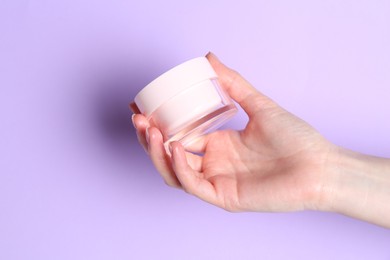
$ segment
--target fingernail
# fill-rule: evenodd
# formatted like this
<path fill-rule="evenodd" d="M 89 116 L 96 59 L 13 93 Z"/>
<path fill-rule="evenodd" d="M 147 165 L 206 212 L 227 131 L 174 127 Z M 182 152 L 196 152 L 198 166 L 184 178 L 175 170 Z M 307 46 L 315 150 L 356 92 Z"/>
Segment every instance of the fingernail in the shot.
<path fill-rule="evenodd" d="M 171 156 L 173 153 L 172 154 L 173 148 L 172 147 L 172 143 L 169 143 L 169 147 L 168 145 Z"/>
<path fill-rule="evenodd" d="M 129 109 L 134 113 L 136 113 L 134 114 L 140 113 L 139 109 L 135 103 L 136 102 L 132 102 L 129 104 Z"/>
<path fill-rule="evenodd" d="M 131 118 L 133 126 L 136 128 L 134 121 L 135 114 L 132 114 Z"/>
<path fill-rule="evenodd" d="M 149 137 L 150 139 L 149 132 L 149 128 L 150 127 L 146 128 L 145 135 L 147 143 L 149 144 L 150 140 Z"/>
<path fill-rule="evenodd" d="M 213 58 L 219 60 L 217 56 L 218 55 L 214 55 L 216 54 L 214 53 L 210 51 L 209 51 L 206 56 L 206 58 Z"/>

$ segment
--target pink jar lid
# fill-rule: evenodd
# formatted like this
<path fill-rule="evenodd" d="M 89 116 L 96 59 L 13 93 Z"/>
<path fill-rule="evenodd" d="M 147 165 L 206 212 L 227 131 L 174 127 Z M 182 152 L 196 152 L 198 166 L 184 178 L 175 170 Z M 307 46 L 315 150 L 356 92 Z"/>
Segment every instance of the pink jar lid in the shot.
<path fill-rule="evenodd" d="M 216 79 L 217 75 L 213 68 L 205 57 L 197 57 L 199 58 L 192 59 L 175 67 L 158 77 L 141 90 L 135 97 L 135 102 L 141 113 L 148 117 L 159 107 L 167 101 L 184 90 L 192 86 L 205 80 Z"/>

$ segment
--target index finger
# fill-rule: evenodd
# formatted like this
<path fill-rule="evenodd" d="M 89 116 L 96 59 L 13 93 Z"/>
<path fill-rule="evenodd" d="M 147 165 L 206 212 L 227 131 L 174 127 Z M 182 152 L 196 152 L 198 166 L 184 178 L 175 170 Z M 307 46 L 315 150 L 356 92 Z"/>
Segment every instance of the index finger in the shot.
<path fill-rule="evenodd" d="M 265 107 L 275 106 L 276 104 L 270 99 L 266 96 L 261 93 L 255 88 L 245 79 L 237 72 L 231 69 L 222 63 L 214 54 L 210 52 L 206 56 L 213 68 L 216 72 L 219 78 L 219 81 L 224 89 L 227 91 L 231 98 L 237 102 L 245 111 L 249 117 L 255 114 L 256 112 Z"/>

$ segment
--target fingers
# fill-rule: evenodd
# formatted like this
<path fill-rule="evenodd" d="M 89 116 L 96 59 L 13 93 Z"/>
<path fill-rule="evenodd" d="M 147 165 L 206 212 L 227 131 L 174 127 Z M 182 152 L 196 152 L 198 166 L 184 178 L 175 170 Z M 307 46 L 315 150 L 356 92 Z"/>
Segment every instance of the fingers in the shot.
<path fill-rule="evenodd" d="M 202 157 L 185 151 L 182 145 L 178 142 L 171 143 L 172 151 L 172 155 L 171 159 L 166 153 L 163 143 L 163 138 L 161 132 L 155 127 L 151 127 L 145 117 L 141 114 L 134 114 L 133 119 L 134 125 L 137 131 L 137 135 L 140 142 L 148 153 L 154 165 L 164 180 L 166 184 L 173 187 L 182 188 L 187 192 L 194 195 L 207 202 L 217 205 L 215 189 L 212 184 L 203 178 L 202 169 Z M 207 143 L 206 137 L 203 137 L 191 147 L 194 151 L 203 152 Z"/>
<path fill-rule="evenodd" d="M 172 156 L 172 165 L 177 177 L 185 191 L 200 198 L 201 199 L 212 204 L 217 205 L 216 194 L 215 188 L 210 182 L 206 180 L 201 172 L 196 171 L 189 166 L 183 146 L 179 142 L 175 141 L 170 144 Z"/>
<path fill-rule="evenodd" d="M 273 101 L 259 92 L 247 81 L 238 73 L 224 65 L 213 53 L 209 52 L 206 56 L 212 66 L 218 75 L 219 81 L 224 89 L 227 91 L 231 98 L 237 102 L 245 111 L 249 116 L 251 116 L 264 106 L 274 105 Z"/>
<path fill-rule="evenodd" d="M 163 178 L 166 184 L 173 187 L 177 187 L 177 188 L 181 187 L 180 183 L 175 174 L 172 168 L 170 159 L 168 155 L 166 154 L 165 149 L 163 143 L 163 138 L 161 132 L 155 127 L 149 127 L 146 131 L 146 140 L 148 144 L 148 149 L 150 157 L 157 170 Z"/>
<path fill-rule="evenodd" d="M 132 117 L 133 123 L 137 133 L 138 140 L 142 146 L 149 155 L 153 163 L 167 185 L 174 187 L 179 187 L 181 186 L 179 182 L 172 169 L 169 157 L 166 155 L 165 150 L 163 146 L 162 135 L 160 131 L 156 127 L 151 127 L 147 119 L 141 114 L 134 114 Z"/>
<path fill-rule="evenodd" d="M 150 125 L 146 117 L 141 114 L 133 114 L 132 117 L 133 124 L 136 130 L 138 140 L 147 153 L 148 151 L 147 145 L 148 146 L 146 139 L 146 130 Z"/>
<path fill-rule="evenodd" d="M 166 153 L 165 149 L 163 145 L 163 138 L 161 132 L 155 127 L 151 127 L 148 121 L 143 114 L 133 114 L 132 119 L 137 134 L 138 140 L 142 146 L 149 155 L 155 167 L 162 177 L 167 185 L 174 187 L 180 188 L 181 185 L 173 170 L 170 157 Z M 202 168 L 202 157 L 187 151 L 187 157 L 192 168 L 200 172 Z M 200 145 L 195 145 L 193 149 L 199 153 L 201 148 L 197 148 Z"/>

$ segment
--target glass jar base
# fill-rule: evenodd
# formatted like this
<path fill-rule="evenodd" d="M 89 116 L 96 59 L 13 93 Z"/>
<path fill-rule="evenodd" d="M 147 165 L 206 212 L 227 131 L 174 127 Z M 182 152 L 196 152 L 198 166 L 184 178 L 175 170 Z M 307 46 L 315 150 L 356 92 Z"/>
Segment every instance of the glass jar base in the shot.
<path fill-rule="evenodd" d="M 226 122 L 237 113 L 237 107 L 233 104 L 228 104 L 204 116 L 198 120 L 190 124 L 164 142 L 164 146 L 166 151 L 168 155 L 171 155 L 169 149 L 169 143 L 175 141 L 179 141 L 183 145 L 185 149 L 197 140 L 201 136 L 210 132 L 217 129 Z"/>

